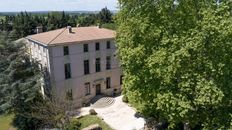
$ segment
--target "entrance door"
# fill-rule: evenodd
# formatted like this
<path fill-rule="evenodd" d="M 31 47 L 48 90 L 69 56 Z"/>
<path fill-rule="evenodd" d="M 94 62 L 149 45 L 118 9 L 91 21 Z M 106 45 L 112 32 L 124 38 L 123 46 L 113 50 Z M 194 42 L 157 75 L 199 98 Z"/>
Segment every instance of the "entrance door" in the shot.
<path fill-rule="evenodd" d="M 97 84 L 96 87 L 96 95 L 100 95 L 101 93 L 101 84 Z"/>

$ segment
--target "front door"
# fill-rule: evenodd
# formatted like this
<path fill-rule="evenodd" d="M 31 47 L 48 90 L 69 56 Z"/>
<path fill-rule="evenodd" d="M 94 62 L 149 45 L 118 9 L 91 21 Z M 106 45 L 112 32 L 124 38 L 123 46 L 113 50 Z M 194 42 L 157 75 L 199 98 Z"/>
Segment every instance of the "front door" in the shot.
<path fill-rule="evenodd" d="M 96 95 L 100 95 L 101 93 L 101 84 L 97 84 L 96 87 Z"/>

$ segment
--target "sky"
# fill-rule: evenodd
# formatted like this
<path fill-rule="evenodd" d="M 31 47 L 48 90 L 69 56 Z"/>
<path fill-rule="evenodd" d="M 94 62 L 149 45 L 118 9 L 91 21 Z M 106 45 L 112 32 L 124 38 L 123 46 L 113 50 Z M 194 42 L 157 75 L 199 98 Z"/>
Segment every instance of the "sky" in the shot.
<path fill-rule="evenodd" d="M 105 7 L 106 7 L 111 10 L 118 10 L 117 7 L 117 0 L 0 0 L 0 12 L 6 12 L 25 11 L 98 11 Z"/>

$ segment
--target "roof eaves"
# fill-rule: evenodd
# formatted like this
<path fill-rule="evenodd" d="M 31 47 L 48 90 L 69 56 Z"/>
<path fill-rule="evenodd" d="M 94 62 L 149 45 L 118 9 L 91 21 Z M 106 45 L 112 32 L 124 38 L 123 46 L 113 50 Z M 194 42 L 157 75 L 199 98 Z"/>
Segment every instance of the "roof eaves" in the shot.
<path fill-rule="evenodd" d="M 48 45 L 39 41 L 32 38 L 28 36 L 29 37 L 24 37 L 27 39 L 38 43 L 44 46 L 48 46 Z"/>

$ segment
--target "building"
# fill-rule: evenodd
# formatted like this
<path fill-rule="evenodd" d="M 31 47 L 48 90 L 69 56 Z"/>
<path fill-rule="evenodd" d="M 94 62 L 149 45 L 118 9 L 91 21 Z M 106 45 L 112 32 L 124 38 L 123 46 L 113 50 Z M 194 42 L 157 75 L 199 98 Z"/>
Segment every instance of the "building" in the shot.
<path fill-rule="evenodd" d="M 67 99 L 72 100 L 76 107 L 80 107 L 84 104 L 88 102 L 97 95 L 101 94 L 112 95 L 121 92 L 122 74 L 118 61 L 115 55 L 116 50 L 115 41 L 115 31 L 98 27 L 77 27 L 73 28 L 69 26 L 69 27 L 42 33 L 38 33 L 42 31 L 40 30 L 37 34 L 29 36 L 26 39 L 28 40 L 29 52 L 32 58 L 36 59 L 40 62 L 41 66 L 46 71 L 45 78 L 45 84 L 46 88 L 52 88 L 53 92 L 59 97 L 64 97 Z"/>

